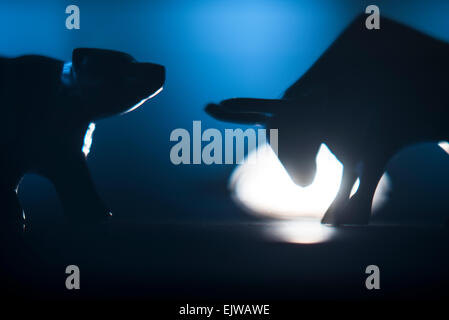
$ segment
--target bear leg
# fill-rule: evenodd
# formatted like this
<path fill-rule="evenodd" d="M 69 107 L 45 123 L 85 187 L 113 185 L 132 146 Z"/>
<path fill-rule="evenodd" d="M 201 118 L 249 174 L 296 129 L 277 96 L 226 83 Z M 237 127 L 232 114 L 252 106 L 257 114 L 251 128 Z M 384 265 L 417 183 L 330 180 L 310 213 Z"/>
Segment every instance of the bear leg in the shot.
<path fill-rule="evenodd" d="M 83 224 L 90 224 L 105 221 L 112 215 L 98 195 L 90 175 L 86 161 L 82 153 L 70 153 L 58 158 L 58 164 L 46 170 L 48 171 L 46 175 L 53 183 L 62 203 L 65 214 L 72 223 Z"/>

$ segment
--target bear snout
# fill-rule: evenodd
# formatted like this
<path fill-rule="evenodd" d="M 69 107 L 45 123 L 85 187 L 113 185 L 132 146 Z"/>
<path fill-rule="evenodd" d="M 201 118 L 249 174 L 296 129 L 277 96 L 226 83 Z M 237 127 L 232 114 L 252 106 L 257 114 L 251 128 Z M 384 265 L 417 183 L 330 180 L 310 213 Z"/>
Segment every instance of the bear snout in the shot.
<path fill-rule="evenodd" d="M 149 63 L 136 63 L 131 73 L 127 79 L 131 82 L 130 85 L 142 88 L 144 89 L 147 96 L 151 95 L 160 89 L 164 85 L 165 79 L 165 67 L 157 64 Z"/>

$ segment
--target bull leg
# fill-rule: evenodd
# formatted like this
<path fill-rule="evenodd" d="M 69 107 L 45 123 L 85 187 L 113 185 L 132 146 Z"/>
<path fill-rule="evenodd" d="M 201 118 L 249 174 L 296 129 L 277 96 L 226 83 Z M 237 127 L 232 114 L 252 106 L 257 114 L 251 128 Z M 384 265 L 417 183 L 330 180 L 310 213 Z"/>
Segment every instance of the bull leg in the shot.
<path fill-rule="evenodd" d="M 368 224 L 371 214 L 371 207 L 374 194 L 379 181 L 384 171 L 385 165 L 384 163 L 367 163 L 364 168 L 360 177 L 360 185 L 357 191 L 349 200 L 345 205 L 339 208 L 338 216 L 336 218 L 336 224 Z"/>
<path fill-rule="evenodd" d="M 343 167 L 343 174 L 341 183 L 340 188 L 335 198 L 330 207 L 329 207 L 321 221 L 322 224 L 338 225 L 339 222 L 340 208 L 343 208 L 348 201 L 351 190 L 356 180 L 357 176 L 355 169 L 351 166 L 348 165 Z"/>

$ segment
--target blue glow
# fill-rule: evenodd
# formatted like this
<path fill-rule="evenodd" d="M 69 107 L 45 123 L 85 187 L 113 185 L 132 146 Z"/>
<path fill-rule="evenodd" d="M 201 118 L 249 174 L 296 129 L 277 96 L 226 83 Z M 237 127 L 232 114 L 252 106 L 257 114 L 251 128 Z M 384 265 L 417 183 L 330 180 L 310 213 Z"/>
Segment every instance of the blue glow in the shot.
<path fill-rule="evenodd" d="M 61 74 L 61 81 L 62 81 L 64 85 L 68 86 L 71 84 L 72 76 L 72 62 L 66 62 L 65 64 L 64 62 L 63 68 Z"/>

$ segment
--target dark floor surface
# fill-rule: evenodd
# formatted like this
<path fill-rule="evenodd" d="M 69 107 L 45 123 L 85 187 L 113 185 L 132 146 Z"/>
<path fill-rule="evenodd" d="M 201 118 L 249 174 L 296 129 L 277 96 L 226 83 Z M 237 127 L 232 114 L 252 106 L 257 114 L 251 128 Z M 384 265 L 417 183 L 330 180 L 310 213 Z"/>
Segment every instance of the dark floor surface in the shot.
<path fill-rule="evenodd" d="M 322 243 L 308 244 L 288 243 L 279 238 L 267 236 L 267 230 L 275 228 L 276 222 L 194 224 L 186 223 L 135 223 L 115 220 L 104 226 L 79 229 L 64 227 L 49 229 L 34 228 L 17 237 L 11 237 L 3 241 L 3 250 L 1 282 L 2 295 L 12 299 L 82 298 L 195 299 L 363 299 L 387 298 L 396 299 L 410 298 L 437 299 L 445 298 L 449 281 L 449 232 L 442 227 L 386 226 L 341 227 L 334 230 L 332 238 Z M 81 289 L 68 291 L 65 287 L 65 267 L 71 264 L 79 265 L 81 276 Z M 380 266 L 380 290 L 366 290 L 365 285 L 365 267 L 372 264 Z"/>

